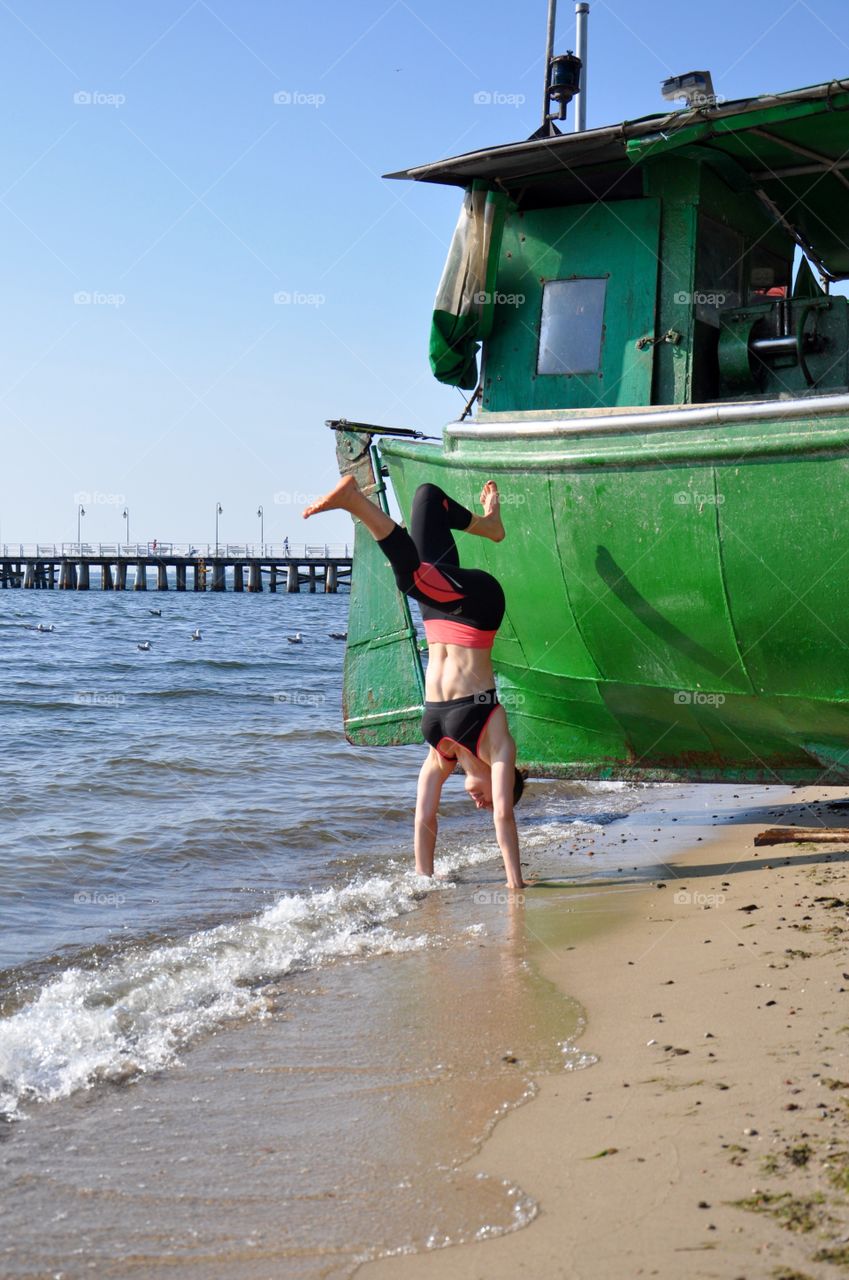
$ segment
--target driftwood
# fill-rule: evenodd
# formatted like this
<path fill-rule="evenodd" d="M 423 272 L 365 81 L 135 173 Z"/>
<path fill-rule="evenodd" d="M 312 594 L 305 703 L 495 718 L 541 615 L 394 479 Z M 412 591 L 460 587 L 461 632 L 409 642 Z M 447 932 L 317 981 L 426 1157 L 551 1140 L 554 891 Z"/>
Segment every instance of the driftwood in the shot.
<path fill-rule="evenodd" d="M 755 837 L 754 842 L 755 846 L 774 845 L 788 843 L 814 843 L 849 844 L 849 828 L 815 828 L 777 827 L 760 832 Z"/>

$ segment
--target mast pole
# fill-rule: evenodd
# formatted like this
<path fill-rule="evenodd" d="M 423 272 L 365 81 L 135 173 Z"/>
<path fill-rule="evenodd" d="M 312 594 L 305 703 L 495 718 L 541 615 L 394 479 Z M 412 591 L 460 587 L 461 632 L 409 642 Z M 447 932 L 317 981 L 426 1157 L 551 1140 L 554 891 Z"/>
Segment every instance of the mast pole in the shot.
<path fill-rule="evenodd" d="M 586 130 L 587 80 L 587 53 L 589 2 L 576 3 L 575 9 L 576 15 L 576 55 L 581 60 L 580 83 L 579 93 L 576 97 L 574 107 L 574 132 L 580 132 Z"/>
<path fill-rule="evenodd" d="M 549 122 L 549 93 L 551 69 L 551 64 L 554 48 L 556 20 L 557 0 L 548 0 L 547 34 L 544 73 L 545 77 L 543 103 L 542 128 L 546 129 Z"/>

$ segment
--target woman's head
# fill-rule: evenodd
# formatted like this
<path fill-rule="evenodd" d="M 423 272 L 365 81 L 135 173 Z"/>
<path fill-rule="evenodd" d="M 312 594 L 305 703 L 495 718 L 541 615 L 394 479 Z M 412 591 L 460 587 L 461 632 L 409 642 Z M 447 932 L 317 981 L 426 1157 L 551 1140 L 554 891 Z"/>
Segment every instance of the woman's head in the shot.
<path fill-rule="evenodd" d="M 466 775 L 464 786 L 466 791 L 478 809 L 493 808 L 491 767 L 476 757 L 462 764 Z M 514 806 L 520 801 L 524 789 L 525 775 L 516 767 L 514 773 L 513 802 Z"/>

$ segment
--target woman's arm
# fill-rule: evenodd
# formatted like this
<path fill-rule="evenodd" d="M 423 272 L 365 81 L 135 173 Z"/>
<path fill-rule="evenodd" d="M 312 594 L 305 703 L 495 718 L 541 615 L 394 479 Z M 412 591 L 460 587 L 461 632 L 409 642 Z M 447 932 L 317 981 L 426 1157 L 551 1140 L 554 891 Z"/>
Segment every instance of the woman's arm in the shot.
<path fill-rule="evenodd" d="M 513 794 L 515 781 L 516 747 L 507 727 L 506 715 L 493 715 L 489 729 L 489 739 L 494 825 L 506 872 L 508 887 L 517 889 L 524 887 L 521 869 L 518 834 L 514 814 Z"/>
<path fill-rule="evenodd" d="M 431 747 L 421 768 L 418 780 L 414 839 L 416 872 L 432 877 L 434 869 L 434 856 L 438 825 L 438 807 L 444 782 L 455 767 L 454 761 L 445 760 Z"/>

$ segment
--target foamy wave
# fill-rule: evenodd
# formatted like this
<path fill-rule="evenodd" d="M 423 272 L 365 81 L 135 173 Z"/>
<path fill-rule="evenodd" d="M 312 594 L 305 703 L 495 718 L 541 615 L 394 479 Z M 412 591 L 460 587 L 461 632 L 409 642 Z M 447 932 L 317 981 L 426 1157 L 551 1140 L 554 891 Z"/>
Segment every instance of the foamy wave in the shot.
<path fill-rule="evenodd" d="M 359 879 L 343 887 L 284 897 L 256 917 L 191 934 L 185 941 L 144 950 L 140 946 L 98 969 L 70 968 L 43 988 L 36 999 L 0 1023 L 0 1112 L 14 1113 L 21 1102 L 58 1099 L 99 1080 L 121 1081 L 175 1062 L 179 1049 L 194 1036 L 230 1018 L 268 1014 L 271 999 L 261 986 L 270 980 L 336 958 L 420 949 L 433 941 L 426 936 L 402 936 L 388 927 L 388 922 L 414 909 L 418 899 L 443 885 L 408 871 Z"/>
<path fill-rule="evenodd" d="M 600 836 L 606 829 L 599 823 L 578 819 L 566 822 L 558 821 L 543 821 L 522 829 L 521 839 L 523 848 L 530 849 L 542 847 L 552 849 L 581 837 Z"/>

